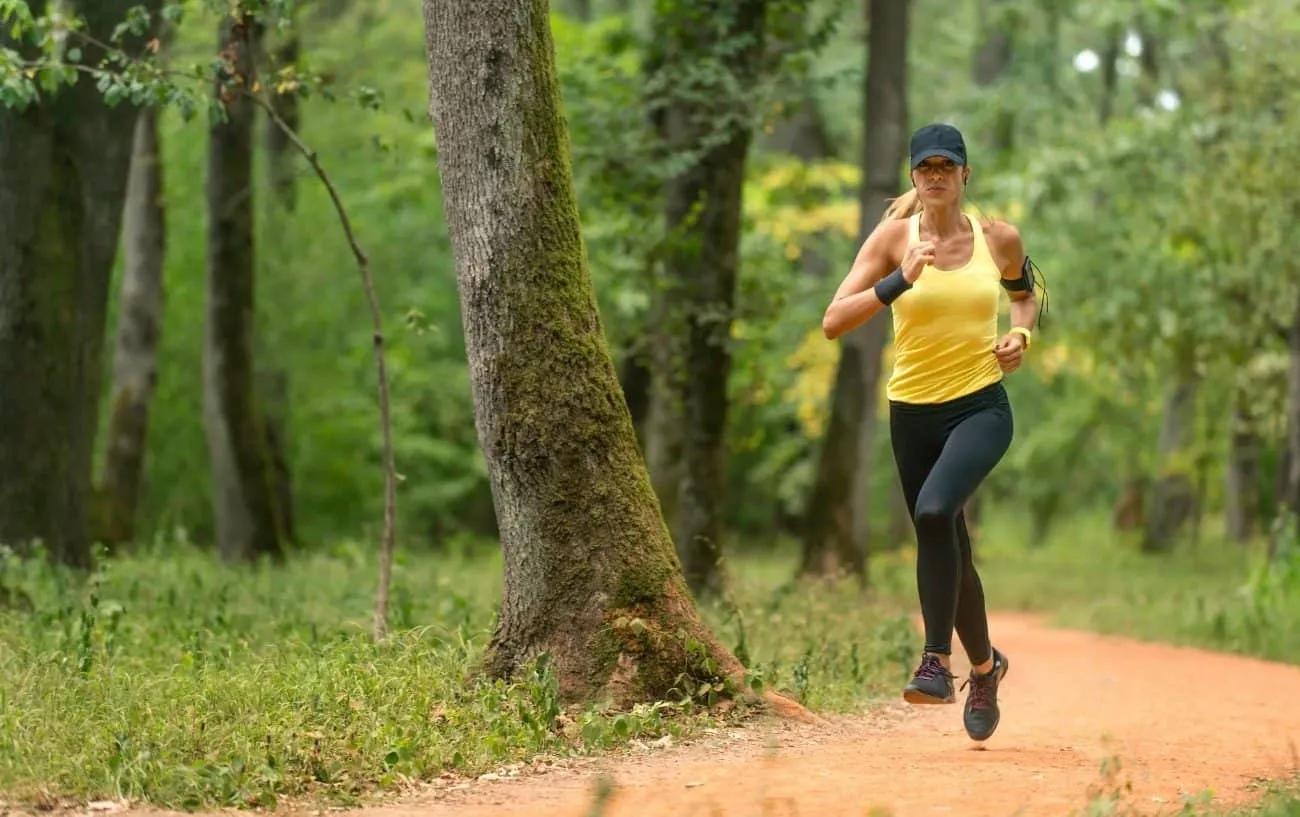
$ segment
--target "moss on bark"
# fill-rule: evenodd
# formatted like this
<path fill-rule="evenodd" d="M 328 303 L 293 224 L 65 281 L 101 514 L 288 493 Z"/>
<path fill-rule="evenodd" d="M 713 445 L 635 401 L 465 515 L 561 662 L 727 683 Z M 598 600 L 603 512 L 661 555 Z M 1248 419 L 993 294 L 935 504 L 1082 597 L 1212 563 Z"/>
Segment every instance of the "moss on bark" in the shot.
<path fill-rule="evenodd" d="M 610 696 L 621 702 L 667 697 L 686 676 L 739 676 L 740 664 L 708 631 L 694 608 L 642 460 L 600 321 L 580 232 L 545 0 L 425 0 L 432 119 L 438 139 L 440 175 L 457 270 L 478 433 L 492 485 L 504 557 L 504 595 L 498 624 L 485 658 L 486 670 L 507 677 L 543 652 L 550 656 L 564 699 L 575 701 Z"/>

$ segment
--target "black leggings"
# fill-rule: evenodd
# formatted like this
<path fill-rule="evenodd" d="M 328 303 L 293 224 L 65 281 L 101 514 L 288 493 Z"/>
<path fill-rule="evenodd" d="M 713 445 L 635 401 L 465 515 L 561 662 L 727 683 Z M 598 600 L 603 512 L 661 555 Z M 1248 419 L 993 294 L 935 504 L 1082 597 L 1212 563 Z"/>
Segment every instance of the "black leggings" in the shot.
<path fill-rule="evenodd" d="M 925 652 L 950 655 L 954 627 L 972 665 L 980 665 L 992 657 L 983 589 L 972 559 L 971 543 L 962 507 L 1007 451 L 1013 436 L 1013 416 L 1003 384 L 996 383 L 973 393 L 938 405 L 890 403 L 891 441 L 901 483 L 917 536 L 917 582 L 925 630 Z"/>

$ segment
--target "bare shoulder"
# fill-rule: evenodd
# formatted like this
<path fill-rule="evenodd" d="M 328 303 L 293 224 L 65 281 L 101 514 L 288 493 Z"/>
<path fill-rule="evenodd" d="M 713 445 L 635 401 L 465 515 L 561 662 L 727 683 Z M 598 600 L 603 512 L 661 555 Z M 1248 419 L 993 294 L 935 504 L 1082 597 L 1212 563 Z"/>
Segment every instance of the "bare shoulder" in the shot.
<path fill-rule="evenodd" d="M 1017 271 L 1025 252 L 1024 244 L 1019 230 L 1016 225 L 1006 221 L 994 219 L 982 221 L 984 231 L 989 248 L 1000 268 L 1005 269 L 1010 265 L 1015 265 Z"/>
<path fill-rule="evenodd" d="M 892 265 L 898 265 L 906 251 L 906 244 L 909 233 L 909 219 L 899 218 L 882 221 L 874 228 L 868 240 L 879 257 L 886 260 Z"/>

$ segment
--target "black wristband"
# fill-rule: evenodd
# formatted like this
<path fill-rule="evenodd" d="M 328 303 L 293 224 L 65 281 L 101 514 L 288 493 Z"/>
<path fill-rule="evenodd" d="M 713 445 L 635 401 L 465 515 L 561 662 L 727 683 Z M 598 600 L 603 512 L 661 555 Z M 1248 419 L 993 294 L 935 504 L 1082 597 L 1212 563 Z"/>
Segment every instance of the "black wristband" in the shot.
<path fill-rule="evenodd" d="M 889 305 L 905 292 L 912 288 L 912 284 L 905 280 L 901 267 L 896 269 L 875 284 L 873 290 L 882 304 Z"/>

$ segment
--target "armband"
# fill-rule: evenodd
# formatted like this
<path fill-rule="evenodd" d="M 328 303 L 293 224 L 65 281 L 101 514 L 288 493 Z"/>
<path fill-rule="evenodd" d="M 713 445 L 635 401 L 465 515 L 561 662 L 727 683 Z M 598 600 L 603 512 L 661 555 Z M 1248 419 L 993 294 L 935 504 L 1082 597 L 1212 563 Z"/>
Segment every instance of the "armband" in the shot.
<path fill-rule="evenodd" d="M 912 288 L 912 284 L 905 279 L 900 267 L 881 279 L 874 285 L 873 289 L 880 302 L 887 306 L 891 304 L 906 291 Z"/>
<path fill-rule="evenodd" d="M 1016 279 L 999 279 L 1002 286 L 1007 292 L 1033 292 L 1036 282 L 1042 290 L 1042 302 L 1035 323 L 1040 323 L 1043 315 L 1047 313 L 1048 297 L 1046 282 L 1040 271 L 1027 254 L 1021 266 L 1021 276 Z"/>
<path fill-rule="evenodd" d="M 1002 286 L 1006 291 L 1011 292 L 1032 291 L 1034 283 L 1034 273 L 1036 268 L 1030 258 L 1026 256 L 1021 268 L 1021 277 L 1014 279 L 1001 278 L 1000 281 Z"/>

